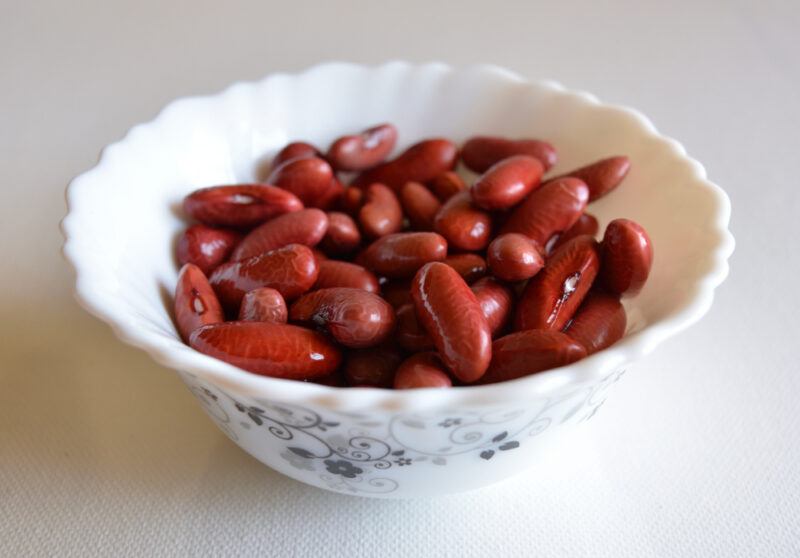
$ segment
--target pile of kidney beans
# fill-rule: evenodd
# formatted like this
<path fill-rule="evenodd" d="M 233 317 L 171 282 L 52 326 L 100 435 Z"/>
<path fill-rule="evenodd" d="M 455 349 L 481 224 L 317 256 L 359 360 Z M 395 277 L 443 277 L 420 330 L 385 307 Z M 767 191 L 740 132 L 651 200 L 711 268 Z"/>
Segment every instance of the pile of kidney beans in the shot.
<path fill-rule="evenodd" d="M 196 350 L 258 374 L 341 386 L 410 388 L 495 383 L 571 363 L 613 344 L 625 334 L 626 316 L 619 297 L 637 294 L 648 277 L 653 249 L 645 230 L 633 221 L 618 218 L 608 225 L 601 242 L 597 242 L 598 221 L 585 210 L 588 204 L 615 189 L 629 171 L 628 157 L 610 157 L 542 182 L 542 177 L 556 161 L 556 150 L 541 140 L 474 136 L 459 149 L 451 140 L 438 138 L 417 142 L 392 160 L 386 160 L 396 143 L 398 130 L 389 123 L 337 139 L 324 154 L 306 142 L 290 143 L 277 154 L 264 183 L 217 186 L 195 191 L 184 199 L 184 212 L 197 222 L 182 234 L 177 247 L 181 269 L 175 294 L 175 316 L 180 336 Z M 454 169 L 459 161 L 480 176 L 468 185 Z"/>

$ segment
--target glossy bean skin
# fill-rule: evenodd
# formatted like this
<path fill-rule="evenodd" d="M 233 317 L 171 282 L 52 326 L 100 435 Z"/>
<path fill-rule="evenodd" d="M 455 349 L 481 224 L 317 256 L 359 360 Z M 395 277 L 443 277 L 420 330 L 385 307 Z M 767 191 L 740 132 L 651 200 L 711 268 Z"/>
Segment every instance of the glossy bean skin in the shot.
<path fill-rule="evenodd" d="M 180 271 L 176 286 L 174 305 L 174 309 L 177 327 L 182 339 L 187 342 L 192 332 L 202 326 L 224 321 L 224 314 L 218 299 L 205 275 L 199 267 L 190 263 L 184 265 Z"/>
<path fill-rule="evenodd" d="M 631 296 L 637 294 L 646 282 L 652 265 L 653 255 L 652 243 L 645 229 L 633 221 L 626 219 L 616 219 L 607 226 L 601 246 L 602 265 L 600 275 L 600 280 L 605 288 L 611 293 L 621 296 Z"/>
<path fill-rule="evenodd" d="M 419 322 L 432 338 L 439 354 L 447 367 L 459 380 L 469 383 L 477 380 L 485 373 L 491 358 L 491 333 L 482 309 L 474 294 L 458 273 L 444 263 L 435 262 L 424 265 L 417 273 L 412 283 L 411 293 Z"/>
<path fill-rule="evenodd" d="M 588 355 L 611 346 L 624 336 L 627 323 L 626 314 L 624 308 L 617 297 L 593 290 L 585 299 L 564 332 L 578 342 L 586 349 Z"/>
<path fill-rule="evenodd" d="M 323 159 L 315 157 L 302 157 L 288 160 L 273 169 L 267 180 L 268 183 L 292 193 L 300 199 L 306 207 L 317 207 L 317 205 L 330 188 L 334 177 L 333 170 L 328 162 Z"/>
<path fill-rule="evenodd" d="M 327 212 L 328 220 L 328 227 L 325 235 L 318 246 L 327 253 L 335 256 L 349 254 L 356 250 L 361 244 L 361 234 L 355 221 L 346 212 Z"/>
<path fill-rule="evenodd" d="M 247 292 L 244 296 L 241 303 L 238 319 L 241 321 L 252 321 L 278 323 L 286 323 L 288 319 L 288 310 L 284 299 L 280 292 L 275 289 L 267 287 L 263 287 Z"/>
<path fill-rule="evenodd" d="M 433 194 L 438 198 L 441 203 L 444 203 L 453 196 L 467 189 L 466 183 L 455 171 L 447 171 L 438 175 L 428 182 L 428 186 Z"/>
<path fill-rule="evenodd" d="M 364 193 L 363 189 L 355 187 L 347 187 L 344 192 L 342 197 L 340 200 L 340 209 L 345 213 L 353 217 L 357 217 L 362 205 L 364 201 Z"/>
<path fill-rule="evenodd" d="M 242 240 L 243 236 L 235 230 L 214 228 L 199 224 L 188 227 L 180 237 L 177 246 L 177 257 L 180 264 L 191 263 L 198 266 L 206 275 L 210 274 L 215 268 L 227 261 L 237 244 Z"/>
<path fill-rule="evenodd" d="M 585 235 L 595 236 L 599 230 L 599 224 L 596 218 L 592 215 L 588 213 L 583 213 L 575 223 L 568 229 L 559 235 L 550 248 L 549 253 L 552 253 L 568 241 L 578 236 Z"/>
<path fill-rule="evenodd" d="M 536 158 L 523 155 L 517 155 L 502 160 L 492 166 L 474 182 L 470 189 L 473 201 L 478 207 L 488 210 L 504 210 L 512 207 L 521 201 L 534 189 L 539 186 L 544 169 L 542 163 Z"/>
<path fill-rule="evenodd" d="M 287 161 L 294 159 L 313 157 L 321 158 L 322 156 L 318 149 L 314 145 L 304 142 L 293 142 L 288 144 L 276 154 L 272 161 L 271 168 L 274 169 Z"/>
<path fill-rule="evenodd" d="M 598 273 L 600 265 L 599 248 L 596 240 L 588 236 L 582 236 L 574 239 L 563 246 L 550 257 L 542 271 L 529 281 L 518 302 L 515 317 L 515 330 L 543 329 L 561 331 L 572 317 L 591 287 Z"/>
<path fill-rule="evenodd" d="M 323 377 L 334 372 L 341 364 L 341 352 L 334 344 L 319 333 L 293 325 L 264 322 L 225 322 L 201 327 L 193 332 L 189 339 L 190 346 L 202 353 L 254 373 L 268 376 L 298 380 L 307 380 Z"/>
<path fill-rule="evenodd" d="M 240 261 L 227 263 L 217 268 L 210 277 L 210 282 L 225 309 L 231 313 L 238 312 L 243 298 L 246 293 L 258 288 L 269 287 L 276 289 L 286 300 L 292 300 L 310 289 L 317 280 L 319 269 L 317 261 L 310 248 L 297 244 L 292 244 Z"/>
<path fill-rule="evenodd" d="M 407 351 L 413 353 L 423 351 L 433 350 L 435 346 L 432 339 L 428 333 L 420 326 L 416 316 L 416 312 L 413 301 L 398 308 L 396 313 L 397 321 L 397 328 L 395 334 L 398 344 Z"/>
<path fill-rule="evenodd" d="M 514 298 L 512 290 L 507 286 L 490 277 L 485 277 L 474 284 L 470 287 L 479 303 L 486 319 L 493 337 L 505 329 L 511 317 Z"/>
<path fill-rule="evenodd" d="M 390 280 L 384 284 L 382 288 L 383 298 L 388 302 L 396 309 L 397 309 L 406 304 L 412 304 L 412 301 L 410 291 L 410 280 Z"/>
<path fill-rule="evenodd" d="M 348 262 L 336 260 L 327 260 L 318 263 L 319 267 L 319 274 L 313 289 L 321 289 L 337 287 L 342 287 L 360 289 L 373 293 L 378 293 L 380 290 L 378 279 L 374 274 L 362 266 Z"/>
<path fill-rule="evenodd" d="M 390 343 L 384 343 L 379 346 L 349 351 L 345 359 L 344 367 L 344 374 L 348 384 L 352 386 L 369 386 L 387 388 L 392 386 L 396 370 L 404 358 L 399 348 Z"/>
<path fill-rule="evenodd" d="M 365 191 L 364 203 L 359 211 L 358 221 L 364 234 L 372 238 L 377 238 L 399 232 L 403 223 L 403 213 L 399 200 L 393 191 L 384 184 L 375 183 L 368 186 Z"/>
<path fill-rule="evenodd" d="M 216 186 L 197 190 L 184 198 L 183 209 L 186 214 L 206 225 L 245 229 L 253 227 L 277 216 L 303 209 L 303 202 L 292 193 L 274 186 L 262 184 L 243 184 Z"/>
<path fill-rule="evenodd" d="M 507 233 L 496 237 L 489 246 L 487 252 L 487 263 L 493 275 L 499 279 L 511 282 L 522 281 L 534 276 L 544 267 L 545 262 L 537 246 L 527 236 L 517 233 Z"/>
<path fill-rule="evenodd" d="M 382 237 L 372 243 L 361 255 L 360 261 L 366 267 L 379 275 L 390 278 L 404 278 L 413 276 L 420 267 L 429 262 L 444 260 L 447 254 L 448 244 L 444 237 L 436 233 L 428 232 L 416 232 L 414 233 L 399 233 Z"/>
<path fill-rule="evenodd" d="M 582 345 L 565 334 L 558 331 L 538 330 L 528 330 L 510 334 L 495 340 L 492 346 L 492 360 L 487 372 L 480 380 L 480 384 L 488 384 L 512 380 L 535 373 L 573 363 L 585 357 L 587 353 Z"/>
<path fill-rule="evenodd" d="M 394 377 L 394 389 L 443 388 L 452 387 L 452 382 L 445 368 L 437 354 L 433 352 L 426 352 L 413 355 L 401 363 Z"/>
<path fill-rule="evenodd" d="M 364 348 L 374 346 L 384 341 L 394 331 L 395 321 L 395 313 L 391 305 L 377 295 L 360 289 L 344 288 L 327 288 L 311 292 L 301 297 L 291 305 L 289 316 L 291 321 L 303 324 L 321 326 L 341 345 L 351 348 Z"/>
<path fill-rule="evenodd" d="M 572 227 L 582 214 L 588 202 L 589 193 L 586 185 L 580 180 L 573 178 L 564 178 L 548 182 L 533 192 L 520 204 L 514 209 L 501 229 L 501 234 L 510 233 L 519 233 L 529 237 L 541 246 L 546 246 L 550 238 L 554 235 Z"/>
<path fill-rule="evenodd" d="M 485 259 L 478 254 L 472 253 L 463 253 L 459 254 L 453 254 L 446 257 L 444 263 L 455 269 L 469 285 L 485 276 L 487 272 L 487 263 Z"/>
<path fill-rule="evenodd" d="M 316 246 L 322 239 L 328 230 L 328 217 L 324 212 L 318 209 L 303 209 L 303 210 L 280 216 L 267 222 L 253 230 L 242 240 L 231 255 L 231 261 L 238 261 L 280 248 L 289 244 L 301 244 L 311 247 Z"/>
<path fill-rule="evenodd" d="M 411 146 L 395 159 L 377 166 L 361 174 L 353 183 L 357 186 L 364 187 L 376 182 L 385 184 L 394 190 L 399 190 L 406 182 L 413 181 L 424 183 L 453 168 L 457 161 L 458 149 L 452 141 L 441 138 L 435 138 L 421 141 Z"/>
<path fill-rule="evenodd" d="M 490 214 L 474 206 L 469 191 L 464 191 L 452 197 L 441 207 L 434 220 L 434 230 L 447 239 L 449 245 L 453 248 L 468 251 L 478 251 L 484 249 L 489 244 L 492 226 Z"/>
<path fill-rule="evenodd" d="M 513 140 L 505 138 L 492 136 L 479 136 L 469 139 L 462 148 L 461 157 L 465 165 L 471 170 L 478 173 L 482 173 L 498 162 L 509 157 L 517 155 L 526 155 L 538 159 L 542 164 L 545 171 L 552 167 L 557 162 L 557 154 L 555 148 L 549 143 L 534 139 L 527 139 Z"/>
<path fill-rule="evenodd" d="M 626 176 L 630 168 L 630 162 L 628 156 L 615 156 L 603 159 L 563 174 L 562 177 L 570 176 L 581 180 L 586 183 L 589 189 L 589 201 L 591 202 L 604 196 L 616 188 Z"/>
<path fill-rule="evenodd" d="M 329 186 L 321 195 L 319 200 L 310 206 L 319 208 L 326 211 L 333 209 L 339 206 L 346 190 L 345 186 L 334 175 Z"/>
<path fill-rule="evenodd" d="M 365 130 L 358 134 L 340 137 L 331 145 L 326 157 L 337 170 L 350 171 L 361 171 L 375 166 L 383 162 L 391 152 L 396 143 L 398 133 L 394 125 L 386 123 Z"/>
<path fill-rule="evenodd" d="M 412 229 L 426 231 L 432 230 L 435 216 L 442 205 L 436 196 L 422 184 L 417 182 L 407 182 L 400 190 L 400 201 L 404 212 L 410 223 Z"/>

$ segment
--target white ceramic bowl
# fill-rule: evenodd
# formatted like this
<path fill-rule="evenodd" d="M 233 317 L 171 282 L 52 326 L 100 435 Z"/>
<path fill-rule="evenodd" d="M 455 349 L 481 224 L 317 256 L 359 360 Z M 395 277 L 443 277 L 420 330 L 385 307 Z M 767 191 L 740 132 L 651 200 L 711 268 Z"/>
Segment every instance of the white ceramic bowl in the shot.
<path fill-rule="evenodd" d="M 295 75 L 275 74 L 255 83 L 237 83 L 218 95 L 176 100 L 152 122 L 134 127 L 124 139 L 104 149 L 98 165 L 74 180 L 68 188 L 69 213 L 63 222 L 65 253 L 77 272 L 77 298 L 86 309 L 110 324 L 119 338 L 148 352 L 157 362 L 177 370 L 217 425 L 242 448 L 270 467 L 305 483 L 342 493 L 390 497 L 428 496 L 479 488 L 525 470 L 548 441 L 560 441 L 569 426 L 591 418 L 627 365 L 642 358 L 665 339 L 690 326 L 709 309 L 715 288 L 726 277 L 734 240 L 727 229 L 730 207 L 725 192 L 707 180 L 702 165 L 687 157 L 680 143 L 660 135 L 646 118 L 632 109 L 602 104 L 590 94 L 570 91 L 553 82 L 530 81 L 491 65 L 457 70 L 441 64 L 414 65 L 395 62 L 376 67 L 338 63 L 324 64 Z M 551 140 L 560 154 L 555 174 L 608 155 L 628 154 L 633 167 L 620 189 L 590 207 L 603 226 L 614 217 L 634 218 L 650 232 L 656 256 L 650 280 L 640 295 L 626 303 L 630 324 L 628 335 L 615 346 L 569 366 L 502 384 L 441 390 L 340 389 L 254 375 L 190 349 L 180 341 L 171 317 L 170 302 L 177 274 L 173 240 L 185 224 L 177 210 L 184 195 L 200 186 L 253 181 L 257 166 L 289 141 L 303 139 L 325 147 L 336 137 L 385 120 L 397 124 L 400 135 L 398 150 L 424 137 L 442 135 L 461 141 L 478 133 Z"/>

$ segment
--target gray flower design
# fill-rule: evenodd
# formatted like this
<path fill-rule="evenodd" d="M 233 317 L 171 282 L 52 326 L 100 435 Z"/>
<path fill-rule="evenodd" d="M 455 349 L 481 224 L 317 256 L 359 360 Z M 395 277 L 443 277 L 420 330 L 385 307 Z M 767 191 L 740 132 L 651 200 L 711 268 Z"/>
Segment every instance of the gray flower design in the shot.
<path fill-rule="evenodd" d="M 315 469 L 311 460 L 300 456 L 293 452 L 289 451 L 283 451 L 280 455 L 283 459 L 287 461 L 293 467 L 300 470 L 314 471 Z"/>
<path fill-rule="evenodd" d="M 344 460 L 336 460 L 328 459 L 324 461 L 326 468 L 330 473 L 340 475 L 346 478 L 354 478 L 358 475 L 363 473 L 363 469 L 356 467 L 348 461 Z"/>

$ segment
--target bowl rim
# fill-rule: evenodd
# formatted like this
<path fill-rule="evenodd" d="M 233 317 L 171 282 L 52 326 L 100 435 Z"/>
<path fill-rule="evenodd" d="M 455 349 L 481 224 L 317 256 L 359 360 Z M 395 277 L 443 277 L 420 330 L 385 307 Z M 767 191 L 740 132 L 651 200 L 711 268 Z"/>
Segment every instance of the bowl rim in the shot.
<path fill-rule="evenodd" d="M 216 94 L 177 98 L 166 105 L 153 120 L 132 127 L 121 139 L 103 148 L 95 165 L 72 180 L 66 188 L 67 212 L 60 225 L 64 241 L 62 253 L 76 273 L 74 296 L 83 308 L 111 326 L 114 333 L 122 342 L 143 349 L 159 364 L 201 378 L 245 397 L 310 403 L 332 410 L 344 411 L 369 407 L 392 411 L 428 408 L 482 406 L 513 401 L 529 401 L 532 397 L 549 393 L 567 385 L 598 381 L 651 353 L 662 342 L 698 321 L 711 307 L 715 290 L 729 274 L 728 260 L 736 244 L 729 228 L 731 209 L 729 197 L 719 186 L 708 180 L 704 167 L 686 154 L 685 148 L 678 141 L 660 134 L 650 120 L 636 109 L 625 106 L 602 103 L 593 94 L 568 89 L 556 81 L 527 79 L 512 71 L 495 65 L 480 64 L 457 68 L 438 62 L 417 64 L 401 61 L 392 61 L 378 65 L 365 65 L 346 62 L 328 62 L 315 65 L 296 73 L 272 73 L 257 81 L 235 82 Z M 137 129 L 156 125 L 178 106 L 200 100 L 213 100 L 222 103 L 240 90 L 262 87 L 270 80 L 305 78 L 316 73 L 409 71 L 414 69 L 447 73 L 458 72 L 471 73 L 516 83 L 574 98 L 585 104 L 620 111 L 636 121 L 643 135 L 660 142 L 691 167 L 691 181 L 713 194 L 716 208 L 708 221 L 719 242 L 706 254 L 711 264 L 694 285 L 694 292 L 677 312 L 625 337 L 613 346 L 572 364 L 502 383 L 477 386 L 463 386 L 445 390 L 434 389 L 398 390 L 375 388 L 340 388 L 257 375 L 195 351 L 177 339 L 170 339 L 157 333 L 140 329 L 122 317 L 96 293 L 91 254 L 83 253 L 75 239 L 80 235 L 86 206 L 91 203 L 91 176 L 110 164 L 108 154 L 124 145 Z"/>

